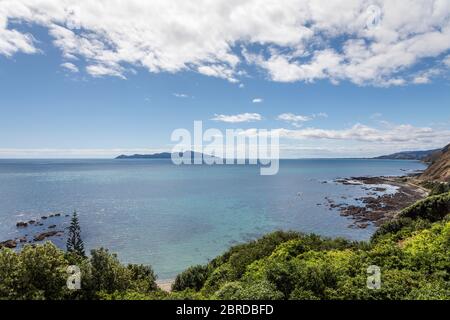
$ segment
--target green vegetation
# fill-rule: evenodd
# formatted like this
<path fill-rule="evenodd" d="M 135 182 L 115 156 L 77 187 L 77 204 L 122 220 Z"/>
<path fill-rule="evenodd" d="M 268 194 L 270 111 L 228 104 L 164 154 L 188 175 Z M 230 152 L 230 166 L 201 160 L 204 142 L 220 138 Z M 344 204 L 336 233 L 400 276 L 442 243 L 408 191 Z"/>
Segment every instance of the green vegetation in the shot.
<path fill-rule="evenodd" d="M 450 192 L 450 183 L 446 182 L 432 181 L 425 181 L 420 184 L 425 188 L 430 190 L 429 196 L 430 195 L 431 196 L 438 195 Z"/>
<path fill-rule="evenodd" d="M 114 254 L 105 249 L 92 250 L 90 259 L 73 251 L 65 253 L 50 243 L 35 246 L 27 245 L 19 253 L 6 248 L 0 249 L 0 299 L 122 299 L 129 300 L 152 299 L 450 299 L 450 193 L 443 193 L 423 200 L 403 210 L 397 218 L 380 227 L 369 242 L 352 242 L 342 239 L 331 239 L 291 232 L 275 232 L 267 235 L 258 240 L 235 246 L 206 265 L 191 267 L 176 277 L 171 293 L 164 292 L 157 288 L 155 281 L 156 277 L 151 268 L 143 265 L 122 265 Z M 69 290 L 66 285 L 68 265 L 78 265 L 82 275 L 81 290 Z M 367 289 L 367 268 L 372 265 L 381 267 L 381 289 Z"/>
<path fill-rule="evenodd" d="M 156 277 L 150 267 L 141 265 L 122 265 L 114 254 L 110 254 L 106 249 L 92 250 L 90 259 L 71 253 L 66 253 L 49 242 L 42 245 L 27 245 L 19 252 L 4 248 L 0 250 L 0 299 L 97 299 L 122 294 L 126 297 L 143 295 L 147 298 L 152 294 L 159 294 L 155 282 Z M 81 270 L 81 290 L 68 290 L 66 283 L 69 275 L 66 269 L 71 265 L 77 265 Z"/>

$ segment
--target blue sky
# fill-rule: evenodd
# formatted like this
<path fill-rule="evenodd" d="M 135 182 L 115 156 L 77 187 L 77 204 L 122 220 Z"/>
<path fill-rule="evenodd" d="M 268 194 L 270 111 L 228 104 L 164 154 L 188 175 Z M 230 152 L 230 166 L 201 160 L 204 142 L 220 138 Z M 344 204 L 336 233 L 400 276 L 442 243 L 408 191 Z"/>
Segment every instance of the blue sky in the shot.
<path fill-rule="evenodd" d="M 412 43 L 416 39 L 426 42 L 428 36 L 432 44 L 436 43 L 436 25 L 405 32 L 391 23 L 381 21 L 379 35 L 369 35 L 343 30 L 341 35 L 323 36 L 323 27 L 318 17 L 304 25 L 318 25 L 310 33 L 298 27 L 298 23 L 278 26 L 274 30 L 282 30 L 276 38 L 268 23 L 251 34 L 261 33 L 258 39 L 250 39 L 244 34 L 236 34 L 233 39 L 220 39 L 223 30 L 239 33 L 225 21 L 220 32 L 204 39 L 205 47 L 197 45 L 198 39 L 174 29 L 175 38 L 159 40 L 155 38 L 134 42 L 127 37 L 117 38 L 116 28 L 129 27 L 134 15 L 112 23 L 105 18 L 110 8 L 104 2 L 105 21 L 97 25 L 84 14 L 83 1 L 76 16 L 67 17 L 59 11 L 67 2 L 42 1 L 50 7 L 42 12 L 27 1 L 15 1 L 18 10 L 0 10 L 0 157 L 109 157 L 122 153 L 165 151 L 171 149 L 170 134 L 179 127 L 192 130 L 193 120 L 202 120 L 206 128 L 276 129 L 282 132 L 282 155 L 286 157 L 337 157 L 370 156 L 395 151 L 441 147 L 450 141 L 449 48 L 440 44 L 417 49 L 412 45 L 397 53 L 401 41 Z M 181 8 L 179 13 L 168 12 L 183 26 L 190 27 L 197 12 Z M 444 39 L 450 34 L 448 20 L 450 9 L 444 8 L 439 14 L 442 18 L 441 32 Z M 285 12 L 268 0 L 267 14 Z M 397 42 L 383 38 L 387 31 L 399 33 Z M 144 42 L 160 44 L 142 52 Z M 410 22 L 412 28 L 420 17 L 413 15 Z M 375 50 L 382 45 L 387 46 L 381 54 Z M 309 36 L 307 40 L 295 35 L 303 33 Z M 285 39 L 290 31 L 296 40 Z M 377 1 L 383 11 L 388 4 Z M 172 40 L 180 44 L 178 48 L 167 41 Z M 157 24 L 149 26 L 152 32 L 158 28 Z M 415 49 L 415 57 L 408 56 Z M 317 46 L 318 39 L 325 43 Z M 2 27 L 2 19 L 8 23 Z"/>

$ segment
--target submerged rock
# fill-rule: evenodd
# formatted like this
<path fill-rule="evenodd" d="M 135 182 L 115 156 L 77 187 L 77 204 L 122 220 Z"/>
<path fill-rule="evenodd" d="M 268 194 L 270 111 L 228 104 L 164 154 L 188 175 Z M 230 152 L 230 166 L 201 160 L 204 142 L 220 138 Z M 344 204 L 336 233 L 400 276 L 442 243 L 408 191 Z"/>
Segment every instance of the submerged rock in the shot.
<path fill-rule="evenodd" d="M 17 228 L 24 228 L 28 226 L 28 223 L 26 222 L 17 222 L 16 225 Z"/>
<path fill-rule="evenodd" d="M 4 247 L 12 249 L 17 247 L 17 242 L 15 240 L 9 239 L 11 240 L 7 240 L 3 242 L 0 242 L 0 248 Z"/>
<path fill-rule="evenodd" d="M 34 241 L 41 241 L 49 237 L 51 237 L 59 235 L 63 232 L 60 231 L 50 231 L 48 232 L 44 232 L 34 236 Z"/>

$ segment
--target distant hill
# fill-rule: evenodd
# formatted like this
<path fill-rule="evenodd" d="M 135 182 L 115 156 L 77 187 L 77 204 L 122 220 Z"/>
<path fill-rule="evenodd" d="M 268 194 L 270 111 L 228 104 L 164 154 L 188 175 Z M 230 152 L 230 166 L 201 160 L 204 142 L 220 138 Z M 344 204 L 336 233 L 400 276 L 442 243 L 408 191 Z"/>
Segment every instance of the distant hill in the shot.
<path fill-rule="evenodd" d="M 171 153 L 165 152 L 161 153 L 149 154 L 143 154 L 125 155 L 121 155 L 115 158 L 116 159 L 170 159 L 171 157 Z"/>
<path fill-rule="evenodd" d="M 444 148 L 437 153 L 433 155 L 430 159 L 432 161 L 429 167 L 421 174 L 420 179 L 429 181 L 429 180 L 446 182 L 450 182 L 450 144 Z"/>
<path fill-rule="evenodd" d="M 116 159 L 171 159 L 172 155 L 172 153 L 166 152 L 162 152 L 164 153 L 147 154 L 143 154 L 125 155 L 121 155 L 115 158 Z M 195 152 L 191 152 L 191 158 L 194 158 L 198 154 L 200 157 L 207 156 L 203 154 Z"/>
<path fill-rule="evenodd" d="M 443 149 L 433 149 L 435 150 L 415 151 L 407 151 L 395 153 L 393 154 L 376 157 L 373 159 L 383 159 L 402 160 L 419 160 L 428 162 L 427 159 L 431 159 L 431 157 L 442 150 Z"/>

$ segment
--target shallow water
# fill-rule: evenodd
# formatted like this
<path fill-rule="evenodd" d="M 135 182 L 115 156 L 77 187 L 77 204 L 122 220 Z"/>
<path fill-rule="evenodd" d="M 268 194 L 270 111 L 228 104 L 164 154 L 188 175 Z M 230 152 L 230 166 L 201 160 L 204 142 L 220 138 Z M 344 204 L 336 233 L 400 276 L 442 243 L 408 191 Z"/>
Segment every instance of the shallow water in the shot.
<path fill-rule="evenodd" d="M 138 263 L 151 264 L 161 279 L 169 279 L 190 265 L 206 262 L 224 251 L 233 244 L 255 238 L 265 233 L 278 229 L 311 232 L 327 236 L 342 236 L 350 239 L 363 240 L 368 239 L 374 230 L 373 226 L 363 229 L 354 229 L 347 227 L 353 222 L 325 206 L 325 196 L 333 199 L 354 198 L 368 193 L 360 186 L 336 184 L 333 180 L 340 177 L 390 175 L 400 175 L 425 168 L 422 163 L 414 161 L 346 159 L 310 159 L 306 160 L 281 160 L 279 173 L 274 176 L 260 176 L 258 166 L 175 166 L 168 160 L 0 160 L 0 239 L 4 240 L 27 234 L 31 236 L 53 224 L 57 224 L 57 229 L 62 229 L 69 220 L 64 215 L 76 210 L 80 216 L 84 241 L 88 249 L 103 246 L 118 254 L 120 261 Z M 62 217 L 47 219 L 41 228 L 18 230 L 15 226 L 16 222 L 38 218 L 52 212 L 63 212 Z M 64 237 L 52 239 L 57 245 L 64 246 Z"/>

